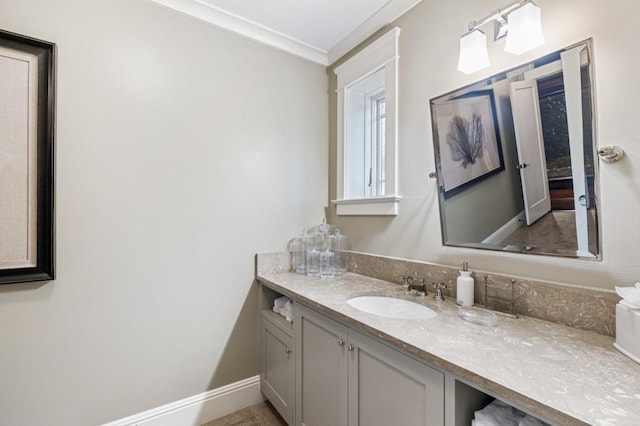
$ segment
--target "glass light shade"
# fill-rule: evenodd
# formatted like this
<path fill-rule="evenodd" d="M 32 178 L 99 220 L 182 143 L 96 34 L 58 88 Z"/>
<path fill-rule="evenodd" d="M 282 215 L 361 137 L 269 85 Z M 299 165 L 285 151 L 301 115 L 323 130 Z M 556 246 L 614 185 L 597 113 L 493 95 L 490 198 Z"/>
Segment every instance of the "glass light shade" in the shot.
<path fill-rule="evenodd" d="M 541 21 L 541 8 L 530 2 L 513 11 L 507 16 L 508 26 L 507 38 L 504 50 L 509 53 L 517 54 L 521 54 L 543 44 L 544 40 Z"/>
<path fill-rule="evenodd" d="M 485 68 L 490 65 L 487 49 L 486 36 L 482 31 L 476 29 L 462 36 L 460 40 L 460 46 L 458 70 L 466 74 L 470 74 L 477 71 Z"/>

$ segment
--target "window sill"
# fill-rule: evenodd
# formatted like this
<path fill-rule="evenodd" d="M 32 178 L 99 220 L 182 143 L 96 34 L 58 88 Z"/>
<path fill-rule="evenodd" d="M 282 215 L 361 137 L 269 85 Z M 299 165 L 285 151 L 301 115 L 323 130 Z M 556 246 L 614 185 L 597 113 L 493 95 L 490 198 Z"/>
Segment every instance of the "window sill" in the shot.
<path fill-rule="evenodd" d="M 401 198 L 400 196 L 382 196 L 378 197 L 355 199 L 331 200 L 336 207 L 336 211 L 337 215 L 360 215 L 365 216 L 369 215 L 374 216 L 396 216 L 398 213 L 398 205 Z"/>

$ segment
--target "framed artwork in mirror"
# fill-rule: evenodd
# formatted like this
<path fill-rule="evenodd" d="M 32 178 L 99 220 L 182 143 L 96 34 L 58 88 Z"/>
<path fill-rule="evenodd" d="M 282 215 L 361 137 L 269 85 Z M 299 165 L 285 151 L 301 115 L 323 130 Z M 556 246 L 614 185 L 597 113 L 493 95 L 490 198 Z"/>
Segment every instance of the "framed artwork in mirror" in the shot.
<path fill-rule="evenodd" d="M 440 168 L 438 172 L 441 177 L 442 189 L 445 198 L 449 198 L 480 181 L 505 169 L 498 127 L 494 96 L 492 90 L 484 90 L 470 93 L 451 100 L 433 105 L 434 124 L 435 130 L 434 135 L 440 161 Z"/>
<path fill-rule="evenodd" d="M 0 117 L 0 284 L 40 281 L 54 280 L 54 188 L 55 44 L 0 30 Z"/>

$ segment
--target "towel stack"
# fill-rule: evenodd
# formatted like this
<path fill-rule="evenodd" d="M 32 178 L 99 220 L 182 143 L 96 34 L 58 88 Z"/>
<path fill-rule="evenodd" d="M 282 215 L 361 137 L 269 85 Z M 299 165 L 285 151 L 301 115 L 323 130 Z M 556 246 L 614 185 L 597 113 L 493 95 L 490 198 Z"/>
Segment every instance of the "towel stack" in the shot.
<path fill-rule="evenodd" d="M 293 321 L 292 304 L 292 300 L 287 297 L 283 296 L 274 300 L 274 304 L 273 311 L 279 314 L 284 317 L 287 322 L 292 323 Z"/>
<path fill-rule="evenodd" d="M 627 308 L 636 310 L 640 310 L 640 281 L 632 287 L 615 287 L 616 292 L 622 299 L 619 303 Z"/>
<path fill-rule="evenodd" d="M 640 283 L 636 283 L 634 287 L 615 287 L 616 292 L 622 299 L 616 306 L 616 340 L 614 347 L 633 360 L 640 363 Z"/>
<path fill-rule="evenodd" d="M 472 426 L 543 426 L 548 425 L 534 417 L 527 414 L 497 399 L 483 409 L 475 412 L 475 417 L 472 421 Z"/>

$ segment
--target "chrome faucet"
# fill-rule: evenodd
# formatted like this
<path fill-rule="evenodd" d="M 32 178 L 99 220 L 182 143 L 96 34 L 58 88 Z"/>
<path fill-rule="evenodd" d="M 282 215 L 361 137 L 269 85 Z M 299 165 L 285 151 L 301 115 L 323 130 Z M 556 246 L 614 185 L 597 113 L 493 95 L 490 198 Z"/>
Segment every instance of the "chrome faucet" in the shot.
<path fill-rule="evenodd" d="M 439 301 L 443 301 L 444 299 L 442 292 L 442 288 L 447 288 L 447 284 L 440 282 L 438 283 L 434 283 L 432 284 L 436 291 L 436 293 L 434 297 L 434 300 Z"/>
<path fill-rule="evenodd" d="M 406 291 L 416 290 L 416 296 L 426 296 L 427 294 L 427 288 L 426 283 L 424 278 L 420 278 L 417 280 L 418 284 L 409 283 L 407 287 L 406 286 Z"/>
<path fill-rule="evenodd" d="M 412 282 L 414 278 L 411 276 L 407 275 L 403 275 L 402 278 L 402 284 L 405 291 L 410 291 L 411 282 Z"/>

